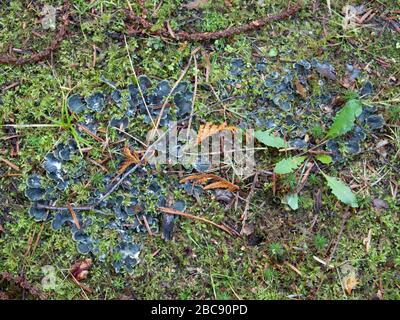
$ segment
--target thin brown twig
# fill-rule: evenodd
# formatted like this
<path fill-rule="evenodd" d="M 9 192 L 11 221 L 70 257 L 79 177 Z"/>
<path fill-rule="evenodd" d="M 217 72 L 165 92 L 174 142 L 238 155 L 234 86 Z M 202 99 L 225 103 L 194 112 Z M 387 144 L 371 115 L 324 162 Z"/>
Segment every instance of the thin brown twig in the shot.
<path fill-rule="evenodd" d="M 153 234 L 150 228 L 149 224 L 145 215 L 143 215 L 143 220 L 147 231 L 150 236 L 153 236 Z"/>
<path fill-rule="evenodd" d="M 303 188 L 312 170 L 314 166 L 314 163 L 311 163 L 309 167 L 305 173 L 304 174 L 298 186 L 296 193 L 299 193 Z"/>
<path fill-rule="evenodd" d="M 31 255 L 33 255 L 39 243 L 40 239 L 41 236 L 44 229 L 45 224 L 43 223 L 42 223 L 38 234 L 37 235 L 36 240 L 33 246 Z"/>
<path fill-rule="evenodd" d="M 20 168 L 19 167 L 8 160 L 2 157 L 0 157 L 0 162 L 3 162 L 10 167 L 16 171 L 20 171 Z"/>
<path fill-rule="evenodd" d="M 98 136 L 92 132 L 85 126 L 81 124 L 78 124 L 78 127 L 91 137 L 97 141 L 103 143 L 105 143 L 105 140 Z"/>

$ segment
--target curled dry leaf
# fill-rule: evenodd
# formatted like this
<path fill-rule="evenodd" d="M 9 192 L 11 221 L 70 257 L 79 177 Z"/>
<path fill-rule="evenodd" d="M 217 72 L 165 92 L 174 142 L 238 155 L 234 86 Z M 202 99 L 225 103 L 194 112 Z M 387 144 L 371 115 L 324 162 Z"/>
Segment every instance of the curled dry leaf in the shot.
<path fill-rule="evenodd" d="M 359 282 L 358 281 L 355 277 L 351 276 L 347 276 L 343 278 L 343 282 L 344 288 L 347 294 L 350 295 L 351 295 L 352 291 L 356 286 Z"/>
<path fill-rule="evenodd" d="M 356 271 L 354 267 L 347 263 L 341 267 L 341 272 L 344 276 L 342 280 L 343 287 L 346 293 L 346 294 L 351 295 L 352 292 L 356 286 L 359 282 L 356 276 Z"/>
<path fill-rule="evenodd" d="M 201 143 L 202 141 L 211 136 L 219 132 L 226 131 L 224 130 L 228 131 L 233 132 L 237 130 L 237 128 L 233 126 L 228 126 L 225 122 L 219 125 L 210 123 L 206 123 L 205 125 L 201 125 L 198 132 L 197 139 L 197 144 Z"/>
<path fill-rule="evenodd" d="M 219 189 L 224 189 L 228 190 L 232 192 L 238 190 L 239 188 L 240 187 L 220 177 L 213 174 L 207 173 L 200 173 L 202 174 L 192 175 L 184 178 L 180 180 L 180 183 L 183 183 L 187 181 L 192 181 L 197 184 L 202 184 L 207 183 L 210 181 L 211 183 L 204 187 L 204 190 Z"/>
<path fill-rule="evenodd" d="M 88 270 L 89 270 L 92 264 L 92 259 L 88 258 L 87 259 L 81 260 L 78 261 L 74 263 L 70 269 L 70 272 L 77 281 L 81 281 L 87 278 L 87 276 L 89 272 Z"/>

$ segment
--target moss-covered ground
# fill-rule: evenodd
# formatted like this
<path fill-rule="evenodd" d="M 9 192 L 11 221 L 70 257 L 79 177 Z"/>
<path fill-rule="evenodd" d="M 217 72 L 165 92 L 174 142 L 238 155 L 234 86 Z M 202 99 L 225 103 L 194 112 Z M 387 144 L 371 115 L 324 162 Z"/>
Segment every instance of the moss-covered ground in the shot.
<path fill-rule="evenodd" d="M 177 42 L 147 35 L 127 38 L 127 43 L 113 36 L 124 32 L 124 11 L 128 6 L 128 0 L 73 0 L 70 32 L 62 42 L 60 49 L 43 62 L 21 66 L 0 65 L 0 120 L 2 124 L 11 123 L 27 125 L 16 129 L 20 150 L 13 156 L 9 136 L 14 133 L 2 128 L 0 134 L 0 156 L 18 167 L 18 171 L 5 162 L 0 162 L 0 271 L 22 276 L 41 288 L 44 266 L 51 265 L 56 269 L 56 287 L 46 291 L 50 299 L 114 299 L 127 297 L 138 299 L 400 299 L 399 159 L 400 149 L 400 101 L 399 90 L 400 36 L 387 21 L 378 17 L 396 17 L 399 1 L 365 1 L 364 5 L 375 12 L 377 18 L 350 30 L 344 30 L 342 7 L 347 4 L 362 4 L 331 0 L 331 12 L 326 1 L 304 1 L 304 9 L 292 19 L 276 22 L 258 31 L 205 43 Z M 66 141 L 72 132 L 59 127 L 34 126 L 38 124 L 53 124 L 61 115 L 66 96 L 75 93 L 85 95 L 108 88 L 103 76 L 121 89 L 134 82 L 128 49 L 136 72 L 155 80 L 168 79 L 175 83 L 188 61 L 192 51 L 199 46 L 203 49 L 197 55 L 199 85 L 196 95 L 195 109 L 198 119 L 210 122 L 226 121 L 237 126 L 247 111 L 259 108 L 250 88 L 262 80 L 251 74 L 228 92 L 232 99 L 226 99 L 223 109 L 215 96 L 224 97 L 231 60 L 240 58 L 249 66 L 263 57 L 267 60 L 267 74 L 301 59 L 327 61 L 334 66 L 339 80 L 325 84 L 340 97 L 349 92 L 338 81 L 345 77 L 346 63 L 358 66 L 374 87 L 374 94 L 363 103 L 377 106 L 385 121 L 385 126 L 368 137 L 361 153 L 347 157 L 344 162 L 324 166 L 324 172 L 340 177 L 351 186 L 359 201 L 359 208 L 350 208 L 337 200 L 329 191 L 322 176 L 312 171 L 300 195 L 300 208 L 294 212 L 282 204 L 280 198 L 291 185 L 299 183 L 300 174 L 279 178 L 277 194 L 273 195 L 273 184 L 269 176 L 260 175 L 248 210 L 249 224 L 255 227 L 250 237 L 234 238 L 208 224 L 182 218 L 176 224 L 173 241 L 164 242 L 159 235 L 140 234 L 136 237 L 142 246 L 141 262 L 132 273 L 115 273 L 113 266 L 94 259 L 87 279 L 82 282 L 90 291 L 82 289 L 71 278 L 68 271 L 72 264 L 85 256 L 79 254 L 68 230 L 53 231 L 49 222 L 35 222 L 27 213 L 30 204 L 24 193 L 26 177 L 39 169 L 45 156 L 58 141 Z M 161 26 L 167 19 L 173 28 L 215 31 L 284 9 L 288 2 L 279 0 L 269 1 L 215 0 L 196 10 L 186 9 L 182 0 L 146 0 L 145 4 L 156 23 Z M 10 1 L 0 3 L 0 52 L 7 52 L 10 46 L 26 50 L 41 50 L 51 41 L 54 31 L 42 29 L 39 19 L 43 4 L 61 5 L 61 1 Z M 238 226 L 252 185 L 252 179 L 237 182 L 241 188 L 236 202 L 229 207 L 218 202 L 212 193 L 203 194 L 199 203 L 178 189 L 173 193 L 187 201 L 188 211 L 219 223 L 223 221 Z M 94 165 L 88 168 L 91 183 L 72 185 L 66 198 L 71 204 L 86 204 L 102 169 Z M 126 131 L 142 140 L 151 127 L 138 117 L 131 120 Z M 310 137 L 322 137 L 328 126 L 317 113 L 301 121 L 314 124 Z M 92 149 L 84 155 L 97 163 L 105 159 L 102 145 L 90 137 L 86 137 Z M 261 149 L 256 154 L 258 168 L 269 170 L 277 155 Z M 110 106 L 96 116 L 105 133 L 110 117 L 122 115 L 116 106 Z M 346 275 L 345 267 L 351 266 L 357 282 L 351 292 L 346 292 L 343 279 Z M 92 231 L 103 235 L 104 246 L 112 247 L 118 237 L 110 230 L 96 230 Z M 20 299 L 23 293 L 7 281 L 0 282 L 0 290 Z M 195 67 L 192 63 L 184 79 L 194 85 Z M 109 172 L 117 171 L 117 161 L 106 163 Z M 350 214 L 341 233 L 342 217 L 347 210 Z M 110 131 L 109 140 L 115 142 L 121 137 Z M 117 148 L 111 145 L 108 151 L 113 156 L 117 155 Z M 129 1 L 134 11 L 140 12 L 136 1 Z M 381 209 L 377 204 L 376 199 L 384 200 L 386 205 Z M 330 260 L 331 267 L 326 269 L 322 262 Z M 384 141 L 388 143 L 377 150 L 377 143 Z M 205 88 L 210 85 L 214 88 L 216 95 Z M 209 65 L 209 78 L 206 84 L 206 70 Z"/>

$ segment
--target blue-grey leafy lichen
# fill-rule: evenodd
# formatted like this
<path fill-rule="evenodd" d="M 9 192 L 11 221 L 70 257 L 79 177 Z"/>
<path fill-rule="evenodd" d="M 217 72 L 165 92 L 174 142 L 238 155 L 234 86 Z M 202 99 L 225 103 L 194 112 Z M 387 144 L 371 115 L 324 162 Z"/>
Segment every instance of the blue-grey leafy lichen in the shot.
<path fill-rule="evenodd" d="M 140 235 L 160 232 L 165 240 L 172 240 L 177 216 L 165 214 L 161 216 L 156 208 L 169 206 L 179 211 L 185 211 L 186 201 L 178 200 L 170 204 L 167 200 L 167 193 L 176 190 L 198 199 L 204 192 L 202 187 L 190 181 L 179 184 L 169 176 L 157 171 L 153 165 L 143 165 L 121 183 L 120 187 L 108 197 L 99 202 L 110 186 L 121 178 L 115 172 L 101 173 L 95 189 L 90 190 L 89 205 L 95 204 L 96 214 L 76 208 L 74 218 L 68 210 L 48 210 L 51 206 L 68 201 L 73 186 L 90 181 L 90 168 L 74 139 L 56 144 L 43 160 L 42 169 L 30 174 L 25 183 L 25 195 L 32 203 L 27 213 L 36 221 L 51 221 L 51 227 L 56 233 L 65 228 L 70 230 L 78 252 L 95 256 L 100 261 L 111 262 L 116 272 L 131 272 L 140 261 Z M 314 59 L 297 61 L 271 71 L 272 62 L 265 58 L 255 61 L 253 66 L 238 58 L 232 60 L 227 78 L 219 83 L 223 87 L 221 100 L 234 96 L 237 87 L 253 93 L 249 98 L 255 107 L 247 109 L 245 116 L 236 125 L 241 128 L 271 129 L 285 136 L 291 148 L 303 150 L 317 143 L 310 138 L 312 128 L 324 121 L 330 123 L 335 112 L 331 108 L 331 103 L 335 96 L 331 83 L 338 79 L 335 70 L 329 62 Z M 144 124 L 153 126 L 165 106 L 159 124 L 160 128 L 168 128 L 169 121 L 186 119 L 192 112 L 193 100 L 193 85 L 184 81 L 180 82 L 173 91 L 169 80 L 154 81 L 145 75 L 140 75 L 137 84 L 130 84 L 124 89 L 117 88 L 111 81 L 101 78 L 111 88 L 103 91 L 98 90 L 85 97 L 76 92 L 68 98 L 67 105 L 70 112 L 78 116 L 76 130 L 81 137 L 89 132 L 96 136 L 102 126 L 98 116 L 114 105 L 119 112 L 106 121 L 106 125 L 111 130 L 117 129 L 116 134 L 120 139 L 136 117 L 143 120 Z M 334 161 L 344 162 L 348 156 L 360 154 L 364 143 L 371 131 L 381 129 L 385 122 L 375 106 L 365 106 L 353 129 L 343 137 L 331 139 L 325 145 L 326 151 L 330 152 Z M 94 228 L 115 232 L 118 239 L 114 247 L 101 248 L 102 232 L 92 232 Z M 202 158 L 185 168 L 187 173 L 204 172 L 211 168 L 211 164 Z M 216 200 L 226 204 L 231 202 L 234 196 L 230 191 L 218 189 L 214 191 Z M 347 64 L 346 71 L 350 81 L 357 81 L 362 75 L 361 71 Z M 373 92 L 373 86 L 368 82 L 361 83 L 359 97 L 370 96 Z M 182 146 L 178 143 L 175 156 L 182 156 Z M 120 151 L 115 160 L 117 164 L 124 162 Z M 317 109 L 323 118 L 310 117 Z M 168 104 L 164 104 L 164 100 L 172 93 Z M 248 77 L 258 79 L 252 82 L 247 81 Z M 198 127 L 196 120 L 193 126 Z"/>

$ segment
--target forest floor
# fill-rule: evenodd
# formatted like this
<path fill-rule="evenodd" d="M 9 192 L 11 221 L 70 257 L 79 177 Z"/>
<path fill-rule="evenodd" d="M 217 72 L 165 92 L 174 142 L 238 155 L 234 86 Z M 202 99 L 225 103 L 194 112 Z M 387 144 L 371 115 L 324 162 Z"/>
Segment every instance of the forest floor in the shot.
<path fill-rule="evenodd" d="M 210 41 L 175 40 L 174 31 L 159 37 L 155 31 L 167 25 L 172 30 L 211 32 L 242 24 L 287 9 L 287 1 L 204 0 L 191 2 L 182 0 L 146 0 L 147 20 L 154 24 L 151 29 L 125 37 L 128 29 L 125 9 L 141 15 L 140 1 L 113 0 L 71 1 L 68 32 L 57 49 L 42 61 L 22 65 L 0 64 L 0 298 L 97 299 L 400 299 L 400 230 L 399 226 L 400 114 L 399 70 L 400 54 L 400 9 L 397 1 L 330 1 L 304 0 L 301 10 L 288 19 L 272 22 L 258 30 Z M 199 174 L 197 166 L 143 164 L 94 210 L 67 209 L 92 204 L 116 183 L 124 156 L 124 145 L 139 151 L 159 112 L 160 102 L 150 118 L 145 110 L 132 109 L 134 97 L 153 99 L 150 90 L 163 80 L 169 80 L 167 94 L 176 82 L 182 83 L 181 100 L 171 97 L 165 121 L 188 119 L 196 132 L 205 123 L 221 124 L 273 133 L 284 140 L 281 150 L 255 141 L 255 174 L 242 178 L 230 162 L 212 169 L 212 173 L 239 187 L 231 192 L 196 189 L 198 194 L 179 181 L 184 177 Z M 45 4 L 61 9 L 62 1 L 11 1 L 0 3 L 0 52 L 16 57 L 25 57 L 48 46 L 57 30 L 44 29 L 42 10 Z M 174 206 L 179 210 L 228 227 L 228 233 L 209 223 L 183 216 L 175 220 L 171 240 L 165 242 L 165 214 L 157 208 Z M 332 136 L 330 129 L 339 110 L 349 105 L 349 101 L 363 107 L 343 133 Z M 275 163 L 295 155 L 300 162 L 286 174 L 274 174 Z M 83 259 L 91 259 L 88 273 L 71 267 Z M 335 177 L 337 198 L 330 191 L 325 175 Z M 37 208 L 38 204 L 63 208 L 59 210 Z M 142 93 L 137 91 L 139 78 L 143 82 Z M 56 29 L 62 23 L 57 12 Z M 180 126 L 187 126 L 189 121 L 181 121 Z"/>

